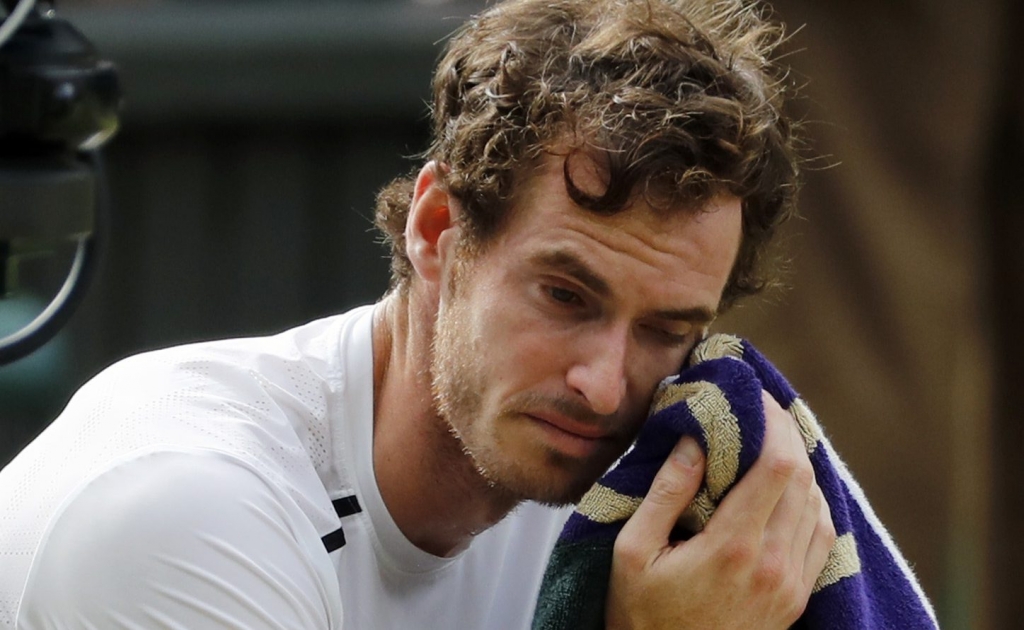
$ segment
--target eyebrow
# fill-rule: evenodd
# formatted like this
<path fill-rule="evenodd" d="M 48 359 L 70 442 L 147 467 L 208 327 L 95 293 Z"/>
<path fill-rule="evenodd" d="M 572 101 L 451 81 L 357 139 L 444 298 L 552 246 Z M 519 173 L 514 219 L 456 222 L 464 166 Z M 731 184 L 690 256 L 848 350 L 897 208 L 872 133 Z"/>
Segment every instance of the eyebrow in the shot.
<path fill-rule="evenodd" d="M 574 254 L 564 250 L 557 250 L 536 254 L 530 258 L 531 262 L 547 267 L 557 269 L 573 277 L 590 290 L 601 297 L 607 297 L 611 294 L 611 290 L 607 282 L 595 273 Z"/>
<path fill-rule="evenodd" d="M 556 250 L 533 255 L 529 259 L 532 263 L 556 269 L 571 276 L 601 298 L 611 296 L 611 289 L 607 282 L 590 269 L 576 254 L 563 250 Z M 695 324 L 704 324 L 712 322 L 717 316 L 717 310 L 704 306 L 688 307 L 690 308 L 664 310 L 651 313 L 652 318 L 676 321 L 683 321 Z"/>
<path fill-rule="evenodd" d="M 698 306 L 685 309 L 662 311 L 658 311 L 652 314 L 653 318 L 677 321 L 683 321 L 699 325 L 704 324 L 708 324 L 715 320 L 717 316 L 717 311 L 703 306 Z"/>

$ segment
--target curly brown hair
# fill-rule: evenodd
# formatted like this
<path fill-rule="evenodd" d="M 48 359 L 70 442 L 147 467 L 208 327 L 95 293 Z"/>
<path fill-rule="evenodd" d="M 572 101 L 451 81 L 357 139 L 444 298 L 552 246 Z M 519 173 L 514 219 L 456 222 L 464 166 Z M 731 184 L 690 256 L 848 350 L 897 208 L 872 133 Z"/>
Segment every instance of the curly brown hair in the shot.
<path fill-rule="evenodd" d="M 740 250 L 722 298 L 723 309 L 742 296 L 758 292 L 771 282 L 772 274 L 761 269 L 766 247 L 778 224 L 793 215 L 799 170 L 792 123 L 781 111 L 788 84 L 783 70 L 769 59 L 784 36 L 782 26 L 771 21 L 764 7 L 737 0 L 513 0 L 498 4 L 464 25 L 450 40 L 433 78 L 433 142 L 424 156 L 447 166 L 438 173 L 445 188 L 463 205 L 468 239 L 481 245 L 498 232 L 512 204 L 516 185 L 526 180 L 544 152 L 564 155 L 567 192 L 577 205 L 606 215 L 626 209 L 638 194 L 654 207 L 672 210 L 701 208 L 712 196 L 725 192 L 742 199 L 743 233 Z M 413 177 L 395 179 L 379 194 L 375 222 L 392 246 L 392 289 L 402 289 L 413 271 L 405 252 L 404 231 L 413 192 Z M 598 157 L 609 183 L 601 195 L 587 195 L 573 184 L 568 163 L 579 152 Z"/>

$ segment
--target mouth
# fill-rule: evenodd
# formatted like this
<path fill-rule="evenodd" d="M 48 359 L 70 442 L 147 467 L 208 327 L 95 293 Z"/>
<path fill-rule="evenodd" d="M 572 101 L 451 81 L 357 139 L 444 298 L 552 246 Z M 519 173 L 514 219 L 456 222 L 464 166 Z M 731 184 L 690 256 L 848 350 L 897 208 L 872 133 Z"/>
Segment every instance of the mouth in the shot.
<path fill-rule="evenodd" d="M 586 458 L 592 456 L 596 451 L 607 443 L 610 437 L 607 431 L 598 426 L 582 423 L 566 417 L 547 414 L 543 415 L 525 414 L 542 432 L 548 445 L 557 451 L 574 458 Z"/>

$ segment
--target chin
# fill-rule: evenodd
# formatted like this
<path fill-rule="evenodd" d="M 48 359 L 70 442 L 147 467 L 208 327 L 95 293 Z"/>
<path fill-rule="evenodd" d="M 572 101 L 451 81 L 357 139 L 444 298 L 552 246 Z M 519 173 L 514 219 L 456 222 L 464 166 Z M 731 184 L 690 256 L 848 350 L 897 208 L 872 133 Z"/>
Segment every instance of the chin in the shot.
<path fill-rule="evenodd" d="M 609 464 L 598 462 L 568 458 L 558 453 L 544 453 L 543 461 L 535 465 L 525 466 L 529 458 L 520 458 L 513 461 L 505 461 L 501 466 L 497 461 L 480 467 L 481 472 L 494 487 L 498 488 L 521 501 L 530 501 L 554 507 L 559 507 L 576 504 L 608 468 Z"/>

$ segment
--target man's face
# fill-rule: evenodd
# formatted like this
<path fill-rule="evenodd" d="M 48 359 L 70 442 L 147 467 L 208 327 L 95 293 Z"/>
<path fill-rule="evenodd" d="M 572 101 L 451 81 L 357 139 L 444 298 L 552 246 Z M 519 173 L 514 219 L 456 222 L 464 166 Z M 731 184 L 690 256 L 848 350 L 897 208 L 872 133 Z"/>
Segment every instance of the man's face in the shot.
<path fill-rule="evenodd" d="M 603 217 L 577 207 L 566 194 L 561 159 L 551 159 L 543 170 L 525 184 L 501 233 L 478 254 L 452 264 L 441 290 L 431 369 L 437 410 L 482 475 L 497 489 L 517 499 L 562 504 L 576 501 L 627 448 L 642 425 L 657 383 L 676 372 L 713 317 L 739 247 L 741 224 L 740 202 L 736 198 L 719 197 L 703 211 L 657 216 L 642 200 L 613 217 Z M 583 171 L 573 176 L 583 189 L 596 178 Z"/>

